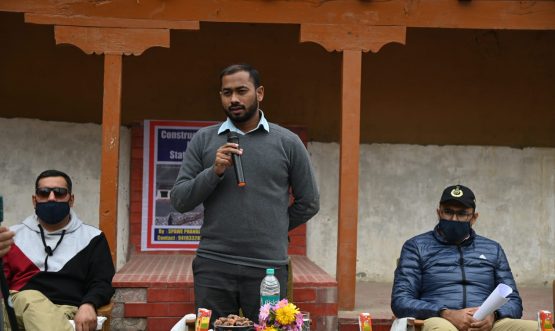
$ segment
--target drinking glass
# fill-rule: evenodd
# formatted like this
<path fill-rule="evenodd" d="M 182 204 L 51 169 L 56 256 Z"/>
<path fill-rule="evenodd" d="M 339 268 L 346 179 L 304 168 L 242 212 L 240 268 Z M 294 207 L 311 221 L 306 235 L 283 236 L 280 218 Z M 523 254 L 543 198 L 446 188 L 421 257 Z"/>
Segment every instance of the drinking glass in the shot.
<path fill-rule="evenodd" d="M 301 311 L 301 312 L 303 319 L 302 331 L 310 331 L 311 320 L 310 317 L 310 313 L 306 311 Z"/>

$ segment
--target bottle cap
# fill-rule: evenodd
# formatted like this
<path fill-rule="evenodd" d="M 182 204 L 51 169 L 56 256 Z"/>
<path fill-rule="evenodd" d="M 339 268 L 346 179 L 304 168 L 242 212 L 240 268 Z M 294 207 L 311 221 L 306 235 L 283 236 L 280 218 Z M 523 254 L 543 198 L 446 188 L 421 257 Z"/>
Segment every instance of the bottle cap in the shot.
<path fill-rule="evenodd" d="M 274 275 L 274 270 L 273 268 L 269 268 L 267 269 L 266 270 L 266 274 L 269 275 Z"/>

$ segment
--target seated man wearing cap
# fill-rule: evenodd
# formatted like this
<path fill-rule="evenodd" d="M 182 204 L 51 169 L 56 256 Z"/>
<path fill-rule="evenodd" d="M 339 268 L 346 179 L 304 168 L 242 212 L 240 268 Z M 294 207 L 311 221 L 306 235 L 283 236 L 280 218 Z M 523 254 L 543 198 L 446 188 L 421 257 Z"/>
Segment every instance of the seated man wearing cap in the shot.
<path fill-rule="evenodd" d="M 439 330 L 460 331 L 537 330 L 537 321 L 520 320 L 522 313 L 522 303 L 508 262 L 500 243 L 478 235 L 472 228 L 479 216 L 476 212 L 475 196 L 470 189 L 462 185 L 454 185 L 446 188 L 441 197 L 437 214 L 439 221 L 433 230 L 414 237 L 404 243 L 394 279 L 391 306 L 394 313 L 398 318 L 411 317 L 425 320 L 422 331 Z M 474 313 L 500 282 L 509 286 L 514 290 L 509 296 L 509 301 L 483 320 L 477 320 L 472 317 Z"/>

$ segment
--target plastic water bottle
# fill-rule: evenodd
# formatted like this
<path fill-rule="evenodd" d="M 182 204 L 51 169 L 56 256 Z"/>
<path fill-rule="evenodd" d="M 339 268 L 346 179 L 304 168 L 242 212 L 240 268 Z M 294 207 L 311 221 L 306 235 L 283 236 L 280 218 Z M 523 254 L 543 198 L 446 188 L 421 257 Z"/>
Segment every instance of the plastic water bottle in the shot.
<path fill-rule="evenodd" d="M 260 290 L 260 300 L 261 306 L 269 303 L 273 305 L 280 301 L 280 285 L 278 279 L 274 275 L 274 269 L 270 268 L 266 270 L 266 275 L 261 283 Z"/>

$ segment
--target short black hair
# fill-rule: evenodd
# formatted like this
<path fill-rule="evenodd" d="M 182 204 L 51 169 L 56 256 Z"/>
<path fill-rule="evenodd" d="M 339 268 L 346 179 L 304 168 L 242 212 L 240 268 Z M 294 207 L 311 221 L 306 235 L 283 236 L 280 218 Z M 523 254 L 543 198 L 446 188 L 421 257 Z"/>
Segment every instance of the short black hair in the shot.
<path fill-rule="evenodd" d="M 52 169 L 50 170 L 46 170 L 39 174 L 37 178 L 36 179 L 35 186 L 35 190 L 39 188 L 38 185 L 40 179 L 50 177 L 62 177 L 65 179 L 67 186 L 68 191 L 71 195 L 72 189 L 72 182 L 69 176 L 65 173 L 61 171 Z"/>
<path fill-rule="evenodd" d="M 251 80 L 253 81 L 255 88 L 257 88 L 261 85 L 260 80 L 260 75 L 257 69 L 256 69 L 250 65 L 245 63 L 242 63 L 238 64 L 233 64 L 227 67 L 221 71 L 220 76 L 220 83 L 221 85 L 221 81 L 224 76 L 231 75 L 241 71 L 244 71 L 248 73 Z"/>

